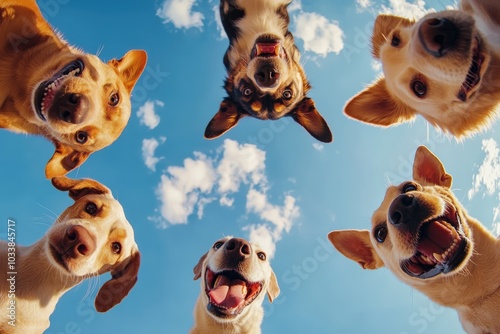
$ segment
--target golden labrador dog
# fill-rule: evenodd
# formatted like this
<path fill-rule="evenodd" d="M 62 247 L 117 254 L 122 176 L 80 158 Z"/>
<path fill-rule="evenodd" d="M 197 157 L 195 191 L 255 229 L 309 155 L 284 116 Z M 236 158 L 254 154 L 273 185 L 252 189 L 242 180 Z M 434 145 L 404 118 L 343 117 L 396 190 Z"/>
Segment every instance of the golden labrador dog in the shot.
<path fill-rule="evenodd" d="M 420 291 L 437 303 L 457 310 L 463 327 L 470 334 L 500 333 L 500 242 L 479 222 L 470 216 L 451 192 L 452 178 L 445 170 L 440 160 L 425 147 L 421 145 L 416 152 L 413 170 L 413 181 L 404 182 L 398 186 L 390 186 L 381 205 L 373 214 L 371 230 L 346 230 L 329 232 L 328 238 L 343 255 L 357 262 L 365 269 L 376 269 L 385 265 L 402 281 Z"/>
<path fill-rule="evenodd" d="M 262 303 L 266 294 L 271 302 L 278 296 L 280 291 L 276 277 L 267 259 L 265 252 L 257 245 L 240 238 L 226 237 L 215 242 L 211 249 L 201 257 L 194 269 L 194 280 L 201 278 L 201 292 L 196 303 L 194 314 L 195 322 L 190 334 L 260 334 L 264 312 L 262 307 Z"/>
<path fill-rule="evenodd" d="M 242 117 L 249 116 L 264 120 L 275 120 L 288 115 L 302 126 L 316 139 L 323 142 L 331 142 L 333 137 L 328 125 L 316 108 L 313 100 L 306 96 L 310 86 L 300 60 L 300 53 L 294 43 L 294 38 L 288 29 L 289 19 L 287 7 L 292 0 L 220 0 L 221 21 L 229 39 L 229 46 L 223 58 L 227 73 L 224 87 L 228 95 L 221 104 L 219 110 L 206 127 L 205 138 L 210 139 L 220 136 L 235 126 Z"/>
<path fill-rule="evenodd" d="M 50 326 L 49 317 L 54 310 L 59 299 L 67 291 L 87 278 L 109 272 L 113 277 L 100 288 L 95 300 L 96 311 L 105 312 L 121 301 L 136 283 L 140 262 L 140 254 L 134 239 L 134 231 L 126 218 L 122 207 L 113 197 L 109 189 L 96 181 L 88 179 L 74 180 L 61 176 L 51 180 L 55 187 L 68 192 L 75 202 L 62 213 L 44 237 L 29 247 L 15 245 L 15 240 L 0 241 L 0 276 L 1 280 L 0 289 L 0 334 L 40 334 Z"/>
<path fill-rule="evenodd" d="M 344 109 L 346 115 L 355 119 L 376 125 L 387 126 L 411 120 L 418 114 L 423 116 L 430 124 L 458 138 L 471 135 L 487 128 L 497 115 L 496 109 L 500 106 L 500 7 L 497 0 L 461 0 L 460 10 L 451 10 L 428 14 L 417 22 L 404 18 L 388 15 L 379 15 L 375 22 L 372 39 L 373 56 L 381 61 L 385 77 L 379 79 L 348 101 Z"/>
<path fill-rule="evenodd" d="M 125 127 L 131 114 L 130 93 L 145 67 L 147 57 L 146 52 L 139 50 L 130 51 L 120 60 L 114 59 L 105 64 L 96 56 L 87 54 L 63 41 L 53 30 L 43 17 L 34 0 L 5 0 L 0 3 L 0 127 L 14 132 L 43 135 L 55 144 L 55 153 L 47 164 L 45 171 L 47 178 L 63 175 L 82 164 L 90 154 L 111 144 L 117 139 Z"/>

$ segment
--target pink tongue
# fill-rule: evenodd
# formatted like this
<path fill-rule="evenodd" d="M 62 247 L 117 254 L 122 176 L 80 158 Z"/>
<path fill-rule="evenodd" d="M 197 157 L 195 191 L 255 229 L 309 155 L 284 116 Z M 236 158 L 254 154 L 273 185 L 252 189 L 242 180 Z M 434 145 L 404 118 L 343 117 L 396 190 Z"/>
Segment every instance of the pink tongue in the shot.
<path fill-rule="evenodd" d="M 258 43 L 257 54 L 257 55 L 264 54 L 276 54 L 276 48 L 280 45 L 277 43 Z"/>
<path fill-rule="evenodd" d="M 418 246 L 417 250 L 431 258 L 433 253 L 442 254 L 445 250 L 449 248 L 453 242 L 454 238 L 452 233 L 449 229 L 445 224 L 438 221 L 434 221 L 425 225 L 422 230 L 422 236 Z"/>
<path fill-rule="evenodd" d="M 217 284 L 209 293 L 210 299 L 216 304 L 228 308 L 235 308 L 242 304 L 246 300 L 242 290 L 246 283 L 238 279 L 234 279 L 232 280 L 224 276 L 222 276 Z"/>

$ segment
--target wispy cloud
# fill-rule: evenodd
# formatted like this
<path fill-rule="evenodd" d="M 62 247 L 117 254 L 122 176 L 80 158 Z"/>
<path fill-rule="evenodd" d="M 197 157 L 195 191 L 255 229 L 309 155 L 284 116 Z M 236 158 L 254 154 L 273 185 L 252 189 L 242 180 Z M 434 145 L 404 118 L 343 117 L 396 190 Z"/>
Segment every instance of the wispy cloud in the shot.
<path fill-rule="evenodd" d="M 434 11 L 433 9 L 429 10 L 425 9 L 425 1 L 421 0 L 416 0 L 412 2 L 408 2 L 404 0 L 389 0 L 389 6 L 382 5 L 380 11 L 382 13 L 391 14 L 399 16 L 411 18 L 415 19 L 419 19 L 425 15 L 430 11 Z"/>
<path fill-rule="evenodd" d="M 142 154 L 145 165 L 151 170 L 154 171 L 156 170 L 156 165 L 163 157 L 155 157 L 155 151 L 160 144 L 160 142 L 163 143 L 166 141 L 166 137 L 160 137 L 160 141 L 154 138 L 147 139 L 143 139 L 142 146 Z"/>
<path fill-rule="evenodd" d="M 157 101 L 146 101 L 145 104 L 139 107 L 137 114 L 140 120 L 140 124 L 146 125 L 149 129 L 153 129 L 159 125 L 160 121 L 160 116 L 157 115 L 155 111 L 155 106 L 163 107 L 164 103 L 160 101 L 156 100 Z"/>
<path fill-rule="evenodd" d="M 196 0 L 165 0 L 160 8 L 157 10 L 156 15 L 163 19 L 164 19 L 164 23 L 172 23 L 175 27 L 179 29 L 183 28 L 187 29 L 193 27 L 202 29 L 204 16 L 201 12 L 197 12 L 192 9 L 195 4 Z"/>
<path fill-rule="evenodd" d="M 282 238 L 283 233 L 289 232 L 294 222 L 299 216 L 299 208 L 294 197 L 285 193 L 283 205 L 271 203 L 268 192 L 270 188 L 265 173 L 265 152 L 250 144 L 240 144 L 235 141 L 226 139 L 223 145 L 219 147 L 212 158 L 200 152 L 194 152 L 194 158 L 186 158 L 182 167 L 174 166 L 168 167 L 165 174 L 161 175 L 161 180 L 156 191 L 160 204 L 161 217 L 152 218 L 159 228 L 166 228 L 172 225 L 187 224 L 191 216 L 196 212 L 198 219 L 202 218 L 207 205 L 218 203 L 221 208 L 233 206 L 235 201 L 233 196 L 241 191 L 246 191 L 246 209 L 247 215 L 255 215 L 260 220 L 258 224 L 250 223 L 243 229 L 249 232 L 250 241 L 257 242 L 267 249 L 269 256 L 273 256 L 275 248 L 274 244 Z"/>
<path fill-rule="evenodd" d="M 313 143 L 312 145 L 315 150 L 319 151 L 323 151 L 324 149 L 324 145 L 319 143 Z"/>
<path fill-rule="evenodd" d="M 319 14 L 312 12 L 301 12 L 294 16 L 295 26 L 294 36 L 303 40 L 305 51 L 310 51 L 320 56 L 325 57 L 330 53 L 334 53 L 338 54 L 344 47 L 343 38 L 343 33 L 338 23 L 333 21 L 330 21 L 325 17 Z"/>
<path fill-rule="evenodd" d="M 219 6 L 213 6 L 212 8 L 214 15 L 214 21 L 215 19 L 217 29 L 220 33 L 220 38 L 223 39 L 227 38 L 227 35 L 222 24 L 221 18 L 220 15 Z"/>

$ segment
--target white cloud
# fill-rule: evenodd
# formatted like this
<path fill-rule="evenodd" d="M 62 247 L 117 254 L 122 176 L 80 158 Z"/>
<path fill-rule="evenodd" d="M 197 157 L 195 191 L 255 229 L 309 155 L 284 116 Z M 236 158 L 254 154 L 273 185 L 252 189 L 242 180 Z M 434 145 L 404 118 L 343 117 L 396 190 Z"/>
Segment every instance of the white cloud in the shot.
<path fill-rule="evenodd" d="M 160 143 L 159 141 L 154 138 L 149 138 L 151 139 L 143 139 L 142 146 L 142 153 L 143 159 L 145 164 L 150 170 L 155 171 L 156 167 L 156 164 L 164 157 L 156 157 L 155 155 L 155 151 L 159 145 Z M 160 137 L 160 138 L 161 143 L 165 143 L 166 137 Z"/>
<path fill-rule="evenodd" d="M 319 143 L 316 143 L 316 142 L 312 144 L 313 148 L 318 151 L 323 151 L 324 149 L 324 145 Z"/>
<path fill-rule="evenodd" d="M 153 129 L 159 125 L 160 121 L 160 117 L 156 114 L 155 110 L 155 106 L 163 107 L 164 103 L 160 101 L 156 100 L 157 101 L 146 101 L 144 105 L 140 107 L 138 112 L 136 113 L 140 120 L 140 124 L 146 125 L 149 129 Z"/>
<path fill-rule="evenodd" d="M 270 188 L 265 173 L 265 152 L 250 144 L 241 144 L 227 138 L 218 150 L 215 157 L 211 158 L 199 152 L 194 153 L 194 159 L 189 158 L 185 159 L 183 167 L 169 166 L 165 174 L 161 175 L 161 181 L 157 188 L 156 193 L 161 205 L 161 217 L 150 218 L 161 228 L 166 228 L 171 225 L 188 223 L 189 218 L 194 212 L 196 207 L 198 220 L 203 217 L 205 207 L 212 202 L 218 202 L 221 207 L 230 207 L 234 205 L 235 199 L 229 195 L 239 192 L 243 186 L 248 189 L 246 197 L 246 208 L 247 214 L 252 214 L 258 217 L 262 222 L 258 224 L 248 224 L 243 230 L 251 232 L 251 241 L 258 241 L 258 236 L 264 237 L 262 241 L 265 245 L 273 244 L 268 254 L 271 258 L 274 253 L 274 244 L 282 238 L 283 233 L 289 233 L 294 221 L 299 217 L 299 209 L 293 196 L 286 194 L 282 205 L 270 203 L 268 192 Z"/>
<path fill-rule="evenodd" d="M 213 6 L 212 9 L 214 13 L 214 18 L 216 23 L 217 29 L 220 33 L 220 38 L 223 39 L 227 38 L 227 35 L 222 24 L 220 14 L 219 6 L 217 5 L 215 6 Z"/>
<path fill-rule="evenodd" d="M 301 12 L 300 14 L 294 16 L 296 30 L 295 28 L 294 36 L 303 40 L 305 51 L 311 51 L 325 58 L 329 52 L 338 54 L 343 48 L 343 33 L 337 22 L 332 22 L 323 16 L 316 13 Z"/>
<path fill-rule="evenodd" d="M 413 2 L 408 2 L 404 0 L 389 0 L 390 5 L 389 7 L 382 5 L 380 12 L 383 13 L 416 19 L 419 19 L 428 13 L 430 11 L 425 9 L 425 0 L 416 0 Z"/>
<path fill-rule="evenodd" d="M 357 5 L 361 8 L 363 9 L 370 8 L 372 5 L 371 0 L 356 0 Z"/>
<path fill-rule="evenodd" d="M 301 0 L 293 0 L 287 8 L 289 13 L 295 11 L 300 11 L 302 8 Z"/>
<path fill-rule="evenodd" d="M 164 19 L 164 23 L 172 23 L 177 28 L 189 28 L 194 27 L 202 29 L 203 23 L 204 15 L 199 12 L 193 11 L 193 7 L 195 3 L 195 0 L 165 0 L 162 5 L 162 7 L 157 10 L 156 15 L 163 19 Z"/>

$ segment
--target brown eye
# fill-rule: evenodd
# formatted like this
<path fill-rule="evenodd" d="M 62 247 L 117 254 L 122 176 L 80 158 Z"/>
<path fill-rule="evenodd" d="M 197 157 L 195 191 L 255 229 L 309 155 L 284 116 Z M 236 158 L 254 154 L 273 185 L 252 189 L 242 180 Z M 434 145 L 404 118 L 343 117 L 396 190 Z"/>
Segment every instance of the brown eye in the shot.
<path fill-rule="evenodd" d="M 88 202 L 85 207 L 85 212 L 93 216 L 97 213 L 98 209 L 96 204 L 92 202 Z"/>
<path fill-rule="evenodd" d="M 217 250 L 225 243 L 223 242 L 219 242 L 221 241 L 217 242 L 213 245 L 213 247 L 216 251 Z"/>
<path fill-rule="evenodd" d="M 418 189 L 416 185 L 414 183 L 410 182 L 406 184 L 403 187 L 402 192 L 405 193 L 413 191 L 416 191 Z"/>
<path fill-rule="evenodd" d="M 400 45 L 401 41 L 399 37 L 395 33 L 395 36 L 394 34 L 391 40 L 391 46 L 396 47 L 398 47 Z"/>
<path fill-rule="evenodd" d="M 388 233 L 387 226 L 385 224 L 378 226 L 374 231 L 374 235 L 376 240 L 380 243 L 382 243 L 384 242 L 386 238 Z"/>
<path fill-rule="evenodd" d="M 121 252 L 122 247 L 120 243 L 118 242 L 113 242 L 111 246 L 112 252 L 115 254 L 120 254 Z"/>
<path fill-rule="evenodd" d="M 86 132 L 82 131 L 78 131 L 75 135 L 75 139 L 79 144 L 83 144 L 87 142 L 88 138 L 88 134 Z"/>
<path fill-rule="evenodd" d="M 426 84 L 419 80 L 414 80 L 411 85 L 411 87 L 415 95 L 420 98 L 424 97 L 426 95 L 427 89 Z"/>
<path fill-rule="evenodd" d="M 257 255 L 260 260 L 265 261 L 267 257 L 265 253 L 263 252 L 258 252 Z"/>
<path fill-rule="evenodd" d="M 288 100 L 290 100 L 291 99 L 293 95 L 291 90 L 290 89 L 286 89 L 283 93 L 282 95 L 283 99 Z"/>
<path fill-rule="evenodd" d="M 119 103 L 120 100 L 119 95 L 118 93 L 114 93 L 110 95 L 108 102 L 109 105 L 114 107 L 115 106 Z"/>

